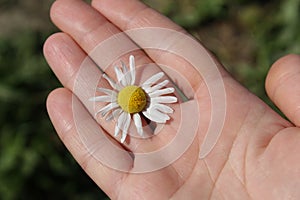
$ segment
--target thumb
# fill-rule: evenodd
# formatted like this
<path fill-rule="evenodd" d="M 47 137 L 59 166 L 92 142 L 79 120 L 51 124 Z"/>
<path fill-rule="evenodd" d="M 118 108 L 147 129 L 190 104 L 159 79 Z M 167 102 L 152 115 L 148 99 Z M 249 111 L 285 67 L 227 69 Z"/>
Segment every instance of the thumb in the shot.
<path fill-rule="evenodd" d="M 276 62 L 272 66 L 267 76 L 266 83 L 266 90 L 268 95 L 271 99 L 278 107 L 289 119 L 294 124 L 299 127 L 300 125 L 300 55 L 288 55 L 281 58 Z"/>

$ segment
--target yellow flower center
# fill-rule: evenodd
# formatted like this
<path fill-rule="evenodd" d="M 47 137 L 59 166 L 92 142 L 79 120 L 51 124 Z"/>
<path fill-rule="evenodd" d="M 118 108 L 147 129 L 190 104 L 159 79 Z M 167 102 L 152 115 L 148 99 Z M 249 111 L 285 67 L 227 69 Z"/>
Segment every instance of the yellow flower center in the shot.
<path fill-rule="evenodd" d="M 147 100 L 146 95 L 142 88 L 141 88 L 137 86 L 127 86 L 120 91 L 118 95 L 118 103 L 122 109 L 126 112 L 131 113 L 137 113 L 142 111 L 145 107 L 147 103 L 146 100 Z"/>

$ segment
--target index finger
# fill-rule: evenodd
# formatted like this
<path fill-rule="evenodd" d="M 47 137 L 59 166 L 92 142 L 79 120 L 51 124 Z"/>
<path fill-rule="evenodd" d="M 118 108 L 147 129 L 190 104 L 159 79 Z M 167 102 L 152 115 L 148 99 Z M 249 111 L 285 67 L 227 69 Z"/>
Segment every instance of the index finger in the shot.
<path fill-rule="evenodd" d="M 134 0 L 115 0 L 111 1 L 103 0 L 93 0 L 91 5 L 110 21 L 123 31 L 127 31 L 141 29 L 148 29 L 149 37 L 153 40 L 145 39 L 145 34 L 130 34 L 129 37 L 134 41 L 145 50 L 149 57 L 157 63 L 167 66 L 171 66 L 176 72 L 186 78 L 195 90 L 199 89 L 199 85 L 203 84 L 203 80 L 195 68 L 191 67 L 191 63 L 188 62 L 186 58 L 180 55 L 174 55 L 174 48 L 177 52 L 181 52 L 185 50 L 196 51 L 192 52 L 203 62 L 202 68 L 204 72 L 209 66 L 207 60 L 216 62 L 218 69 L 222 75 L 228 75 L 223 68 L 200 43 L 193 38 L 181 27 L 173 22 L 168 18 L 162 15 L 153 9 L 147 6 L 140 1 Z M 192 46 L 184 46 L 184 43 L 191 38 L 196 41 L 193 43 L 202 46 L 203 51 L 198 51 Z M 149 42 L 157 43 L 161 50 L 155 50 L 147 48 Z M 188 97 L 194 96 L 185 88 L 181 88 Z M 158 29 L 151 31 L 152 27 L 161 28 L 162 32 Z M 164 31 L 167 29 L 173 31 Z M 176 74 L 171 74 L 174 75 L 176 80 Z M 147 31 L 143 32 L 147 34 Z"/>
<path fill-rule="evenodd" d="M 143 49 L 153 61 L 162 65 L 170 66 L 167 72 L 176 82 L 187 97 L 204 100 L 201 97 L 206 97 L 210 100 L 212 113 L 211 122 L 215 123 L 210 125 L 203 143 L 201 149 L 200 157 L 204 157 L 210 152 L 217 141 L 222 129 L 222 123 L 225 118 L 226 99 L 225 86 L 232 84 L 232 79 L 219 62 L 197 41 L 189 35 L 180 27 L 167 18 L 156 11 L 144 5 L 141 1 L 133 0 L 93 0 L 92 4 L 100 13 L 126 33 L 129 37 Z M 183 78 L 192 86 L 192 91 L 183 86 Z"/>
<path fill-rule="evenodd" d="M 87 4 L 80 0 L 61 0 L 54 3 L 51 10 L 51 15 L 54 22 L 58 27 L 68 34 L 60 34 L 47 41 L 45 47 L 45 52 L 47 59 L 60 80 L 63 80 L 64 85 L 74 92 L 93 115 L 100 108 L 106 109 L 111 105 L 104 102 L 91 103 L 89 99 L 95 95 L 95 87 L 110 88 L 107 81 L 101 78 L 101 73 L 89 58 L 91 54 L 92 49 L 97 47 L 97 44 L 107 44 L 107 38 L 112 38 L 120 43 L 116 45 L 110 45 L 109 50 L 104 48 L 97 48 L 103 50 L 110 51 L 118 50 L 127 46 L 132 46 L 133 42 L 127 37 L 118 38 L 114 36 L 120 32 L 114 25 L 109 22 L 95 10 Z M 128 143 L 128 148 L 135 152 L 140 151 L 145 151 L 146 148 L 152 149 L 170 141 L 164 136 L 159 134 L 148 140 L 144 140 L 134 137 Z M 139 50 L 133 54 L 139 54 L 136 66 L 142 68 L 142 70 L 137 70 L 137 75 L 138 79 L 136 84 L 144 83 L 143 77 L 146 81 L 153 73 L 153 75 L 161 70 L 155 65 L 140 65 L 141 60 L 146 63 L 151 61 L 148 57 L 144 55 L 143 51 Z M 112 135 L 119 130 L 115 128 L 115 119 L 110 123 L 103 117 L 97 117 L 96 119 L 103 128 Z M 92 58 L 98 63 L 105 63 L 107 59 L 104 54 L 93 54 Z M 102 64 L 101 67 L 110 77 L 114 75 L 112 65 L 109 71 L 102 68 L 106 64 Z M 179 123 L 173 123 L 164 125 L 164 131 L 169 127 L 176 128 Z M 180 120 L 180 112 L 176 112 L 172 117 L 173 120 Z M 64 63 L 71 63 L 65 72 Z M 71 76 L 66 75 L 69 71 L 76 72 Z M 146 124 L 145 131 L 151 132 L 150 128 Z M 56 48 L 56 54 L 51 53 Z M 79 55 L 82 59 L 77 59 Z M 85 54 L 83 50 L 89 53 Z M 123 131 L 125 137 L 126 131 Z M 89 40 L 93 37 L 93 41 Z M 114 54 L 109 52 L 106 54 Z M 57 59 L 58 55 L 61 59 Z M 88 59 L 84 59 L 85 55 Z"/>

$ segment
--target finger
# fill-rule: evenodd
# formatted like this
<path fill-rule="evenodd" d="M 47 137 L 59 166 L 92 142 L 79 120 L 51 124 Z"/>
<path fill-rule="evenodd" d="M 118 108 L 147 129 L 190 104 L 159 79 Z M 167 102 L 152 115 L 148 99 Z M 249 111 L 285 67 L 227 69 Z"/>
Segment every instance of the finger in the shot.
<path fill-rule="evenodd" d="M 136 44 L 124 34 L 121 34 L 119 29 L 94 9 L 82 1 L 76 0 L 61 0 L 54 3 L 51 9 L 51 17 L 54 23 L 63 31 L 71 35 L 74 39 L 101 68 L 112 77 L 115 77 L 113 70 L 113 67 L 108 67 L 117 63 L 111 63 L 118 58 L 127 61 L 126 57 L 130 54 L 126 53 L 131 51 L 131 52 L 136 58 L 137 66 L 144 66 L 144 65 L 152 62 Z M 198 87 L 199 84 L 195 84 L 190 86 L 188 82 L 189 78 L 183 78 L 178 75 L 171 79 L 177 83 L 179 79 L 181 81 L 180 87 L 187 96 L 192 98 L 194 94 L 191 90 L 191 86 Z M 147 67 L 143 75 L 154 74 L 162 70 L 154 66 L 152 67 Z M 166 71 L 170 68 L 164 68 L 165 72 L 171 77 L 174 77 L 172 71 Z M 197 76 L 189 70 L 185 70 L 192 78 Z M 169 63 L 161 63 L 162 65 L 171 66 Z M 148 78 L 142 75 L 141 80 L 145 80 Z M 181 72 L 183 69 L 185 65 L 181 65 Z M 179 70 L 176 74 L 181 74 Z M 179 62 L 184 59 L 178 59 Z"/>
<path fill-rule="evenodd" d="M 71 90 L 74 86 L 75 80 L 78 73 L 80 69 L 80 64 L 84 61 L 87 56 L 84 51 L 81 50 L 78 46 L 67 34 L 63 33 L 56 33 L 49 37 L 46 41 L 44 45 L 44 55 L 48 63 L 52 69 L 56 76 L 63 85 Z M 100 76 L 100 71 L 97 75 Z"/>
<path fill-rule="evenodd" d="M 118 151 L 115 145 L 111 145 L 106 136 L 100 131 L 99 126 L 92 118 L 88 112 L 76 97 L 74 97 L 70 91 L 66 89 L 57 89 L 50 94 L 47 100 L 47 109 L 52 122 L 60 138 L 76 160 L 90 177 L 94 180 L 97 185 L 102 188 L 105 193 L 109 195 L 112 199 L 116 199 L 120 191 L 121 181 L 127 175 L 116 170 L 111 169 L 108 165 L 104 166 L 103 162 L 107 164 L 113 160 L 113 162 L 118 163 L 124 169 L 130 169 L 132 165 L 132 158 L 124 151 Z M 74 117 L 74 112 L 76 112 L 85 123 L 87 128 L 84 133 L 86 136 L 91 137 L 98 141 L 96 145 L 87 147 L 83 142 L 83 134 L 78 126 Z M 90 154 L 92 150 L 93 154 Z"/>
<path fill-rule="evenodd" d="M 59 33 L 50 37 L 46 42 L 44 46 L 44 50 L 45 56 L 52 69 L 62 82 L 64 86 L 68 88 L 75 93 L 78 98 L 82 101 L 93 117 L 95 110 L 99 110 L 99 107 L 104 106 L 97 103 L 96 107 L 92 102 L 87 100 L 93 96 L 94 96 L 94 89 L 98 82 L 101 72 L 92 64 L 82 65 L 84 58 L 86 55 L 70 36 L 64 33 Z M 160 131 L 170 129 L 172 134 L 159 134 L 151 138 L 151 140 L 144 140 L 134 137 L 130 138 L 129 142 L 125 144 L 127 148 L 134 152 L 151 152 L 163 146 L 174 137 L 174 131 L 179 124 L 180 118 L 180 110 L 171 116 L 174 122 L 166 124 Z M 114 135 L 115 123 L 114 121 L 108 122 L 103 118 L 100 117 L 96 119 L 106 131 L 112 136 Z M 101 86 L 108 87 L 108 83 L 101 79 L 100 82 Z M 145 126 L 144 129 L 145 133 L 150 132 L 149 127 Z M 88 139 L 87 143 L 91 141 L 93 139 Z M 131 132 L 134 132 L 134 128 Z"/>
<path fill-rule="evenodd" d="M 137 78 L 137 84 L 142 83 L 151 76 L 161 71 L 161 69 L 154 64 L 148 65 L 153 62 L 145 55 L 143 51 L 130 40 L 125 34 L 121 34 L 118 28 L 116 27 L 94 9 L 82 1 L 78 0 L 61 0 L 54 3 L 51 9 L 51 17 L 54 23 L 63 31 L 69 34 L 92 59 L 101 67 L 102 71 L 105 71 L 111 78 L 116 79 L 116 75 L 112 66 L 116 66 L 120 65 L 120 59 L 128 65 L 129 52 L 135 56 L 136 64 L 136 68 L 141 68 Z M 167 79 L 167 77 L 163 77 L 163 79 Z"/>
<path fill-rule="evenodd" d="M 300 126 L 300 66 L 300 55 L 287 55 L 279 60 L 273 65 L 268 74 L 266 81 L 266 89 L 268 94 L 271 99 L 288 118 L 292 122 L 297 126 Z"/>
<path fill-rule="evenodd" d="M 136 43 L 142 48 L 152 60 L 165 66 L 169 66 L 167 73 L 172 77 L 175 82 L 188 98 L 193 98 L 203 102 L 203 98 L 209 97 L 205 107 L 209 107 L 209 102 L 218 106 L 220 111 L 227 105 L 220 97 L 225 97 L 225 90 L 221 89 L 226 85 L 230 85 L 233 82 L 232 79 L 219 62 L 197 41 L 189 35 L 181 28 L 170 20 L 160 14 L 154 10 L 144 5 L 141 1 L 133 0 L 116 0 L 112 1 L 104 0 L 93 0 L 92 5 L 103 15 L 122 30 Z M 215 135 L 220 131 L 211 131 L 209 128 L 206 138 L 201 146 L 205 149 L 211 149 L 213 145 L 219 137 Z M 213 116 L 219 118 L 225 117 L 224 112 L 213 112 Z M 206 119 L 210 113 L 201 113 Z M 221 120 L 211 120 L 216 122 Z M 210 126 L 214 128 L 219 126 Z M 226 89 L 233 87 L 230 86 Z"/>
<path fill-rule="evenodd" d="M 48 38 L 44 46 L 44 53 L 47 60 L 52 69 L 63 85 L 74 93 L 83 103 L 92 115 L 95 113 L 95 109 L 100 109 L 94 106 L 88 99 L 94 96 L 94 89 L 97 85 L 102 73 L 98 70 L 96 66 L 90 63 L 88 58 L 84 51 L 82 50 L 70 36 L 64 33 L 57 33 Z M 112 135 L 114 128 L 114 124 L 110 123 L 105 123 L 105 119 L 99 118 L 99 123 L 103 125 L 103 127 L 106 131 Z M 101 79 L 101 87 L 109 87 L 108 83 Z M 100 102 L 98 106 L 103 106 Z"/>
<path fill-rule="evenodd" d="M 83 51 L 77 44 L 84 40 L 77 38 L 76 43 L 70 38 L 69 39 L 72 45 L 63 44 L 58 40 L 51 42 L 51 40 L 46 43 L 45 47 L 46 49 L 52 45 L 56 45 L 57 52 L 55 53 L 65 55 L 64 51 L 68 51 L 68 47 L 74 50 L 73 53 L 63 58 L 64 60 L 57 60 L 55 55 L 48 57 L 55 66 L 51 68 L 58 69 L 66 63 L 70 62 L 79 69 L 80 67 L 80 75 L 73 76 L 73 79 L 68 81 L 70 86 L 75 85 L 75 87 L 70 88 L 86 106 L 91 113 L 93 113 L 93 103 L 86 101 L 93 96 L 92 91 L 95 87 L 96 83 L 100 78 L 97 71 L 95 70 L 95 66 L 89 65 L 83 67 L 81 63 L 76 63 L 76 59 L 72 57 L 78 55 L 74 51 Z M 159 152 L 159 159 L 163 160 L 162 164 L 156 161 L 158 167 L 172 163 L 172 159 L 178 155 L 170 156 L 169 151 L 170 148 L 164 148 L 166 151 L 157 151 L 171 142 L 178 132 L 178 128 L 181 124 L 181 111 L 185 108 L 179 109 L 176 108 L 176 111 L 171 116 L 172 119 L 162 127 L 158 126 L 157 136 L 155 135 L 149 139 L 142 139 L 134 137 L 128 137 L 129 139 L 124 145 L 133 152 L 138 153 L 154 152 L 151 155 L 158 155 L 154 153 Z M 61 0 L 56 2 L 52 10 L 54 16 L 57 10 L 67 16 L 61 16 L 56 19 L 58 24 L 61 23 L 60 28 L 67 32 L 70 36 L 76 32 L 74 37 L 80 35 L 80 30 L 77 30 L 76 27 L 86 26 L 85 21 L 92 21 L 98 18 L 94 18 L 82 20 L 83 16 L 89 16 L 91 12 L 96 12 L 94 10 L 84 6 L 81 1 L 74 1 L 66 6 L 62 3 L 70 1 L 65 0 Z M 98 121 L 101 125 L 109 134 L 113 135 L 115 123 L 111 123 L 100 117 Z M 140 171 L 147 167 L 152 167 L 152 165 L 146 166 L 149 162 L 144 162 L 147 156 L 141 156 L 141 159 L 136 159 L 135 167 L 136 171 Z M 153 67 L 143 68 L 145 73 L 139 73 L 141 77 L 148 78 L 144 76 L 155 73 L 149 71 L 155 69 Z M 101 32 L 93 31 L 92 32 L 96 38 L 103 33 L 111 31 L 104 28 Z M 73 16 L 73 12 L 75 12 L 77 17 L 74 22 L 68 21 L 69 15 Z M 140 61 L 144 58 L 148 59 L 144 54 L 137 60 Z M 88 30 L 97 29 L 97 27 L 90 28 L 88 24 L 86 28 Z M 72 22 L 72 24 L 78 23 L 82 25 L 68 26 Z M 118 45 L 112 46 L 117 49 L 123 47 Z M 83 14 L 82 18 L 77 16 L 79 12 Z M 123 44 L 130 39 L 123 38 Z M 100 85 L 104 86 L 105 82 L 101 82 Z M 67 10 L 62 11 L 65 7 L 68 7 Z M 145 127 L 145 133 L 149 127 Z M 188 141 L 182 139 L 182 143 Z M 191 139 L 195 139 L 197 137 L 191 137 Z M 59 1 L 63 5 L 58 4 Z M 102 62 L 100 58 L 98 62 Z M 64 76 L 63 72 L 60 76 Z M 168 145 L 168 147 L 172 147 L 172 145 Z M 94 43 L 88 45 L 95 45 Z M 84 45 L 81 46 L 85 49 Z M 98 54 L 102 56 L 104 54 Z M 173 141 L 172 144 L 176 144 Z M 157 167 L 155 164 L 154 168 Z"/>
<path fill-rule="evenodd" d="M 47 103 L 48 112 L 55 127 L 60 137 L 75 158 L 95 182 L 113 199 L 118 195 L 130 195 L 132 190 L 139 187 L 138 193 L 144 196 L 153 196 L 155 190 L 158 196 L 170 195 L 174 192 L 174 188 L 178 188 L 178 184 L 182 184 L 182 180 L 178 180 L 176 171 L 170 166 L 158 171 L 151 173 L 147 173 L 142 177 L 139 175 L 126 176 L 118 173 L 115 169 L 128 172 L 132 171 L 136 165 L 141 170 L 151 164 L 147 157 L 139 159 L 141 162 L 135 160 L 135 164 L 133 167 L 131 157 L 128 158 L 127 152 L 119 152 L 120 146 L 110 144 L 114 141 L 107 142 L 105 135 L 100 131 L 101 129 L 98 124 L 94 121 L 89 113 L 81 103 L 77 97 L 72 97 L 71 92 L 65 89 L 59 89 L 50 94 Z M 78 64 L 75 59 L 82 60 L 75 56 L 81 55 L 80 49 L 72 39 L 67 35 L 63 33 L 59 33 L 54 35 L 48 39 L 45 45 L 45 54 L 48 60 L 56 74 L 64 74 L 64 65 L 70 66 L 74 64 L 74 69 L 70 69 L 75 72 L 79 70 Z M 136 142 L 134 148 L 139 152 L 147 152 L 148 149 L 151 149 L 159 143 L 158 138 L 147 143 Z M 74 85 L 73 80 L 77 78 L 77 74 L 73 76 L 70 76 L 70 80 L 65 79 L 68 77 L 61 78 L 62 82 L 69 83 L 70 86 Z M 63 55 L 67 55 L 66 50 L 72 48 L 73 53 L 66 57 L 57 58 L 56 54 Z M 184 172 L 180 172 L 181 176 L 185 178 L 189 175 Z M 164 138 L 169 141 L 171 140 L 169 135 L 164 135 Z M 163 179 L 166 183 L 163 186 L 159 185 Z M 156 162 L 151 165 L 159 165 L 158 160 L 154 158 Z M 188 159 L 187 164 L 196 160 Z M 143 187 L 151 187 L 145 192 Z M 167 155 L 160 158 L 167 160 Z M 55 48 L 58 51 L 48 51 Z M 52 52 L 51 56 L 46 52 Z M 124 185 L 119 189 L 120 184 Z M 53 45 L 58 45 L 55 47 L 50 47 Z M 115 146 L 119 147 L 116 151 Z M 132 187 L 128 187 L 129 183 Z M 110 170 L 110 167 L 115 170 Z M 180 113 L 175 114 L 180 115 Z"/>
<path fill-rule="evenodd" d="M 112 1 L 104 0 L 92 0 L 92 6 L 99 10 L 103 15 L 108 17 L 108 19 L 111 19 L 113 23 L 117 25 L 121 30 L 125 30 L 137 28 L 148 27 L 159 27 L 171 29 L 180 31 L 185 32 L 181 27 L 173 22 L 168 18 L 162 15 L 156 11 L 146 5 L 140 1 L 136 0 L 116 0 Z"/>
<path fill-rule="evenodd" d="M 132 159 L 125 151 L 120 151 L 114 146 L 108 141 L 106 136 L 99 130 L 99 125 L 92 118 L 89 113 L 77 98 L 67 89 L 57 89 L 50 94 L 47 100 L 47 109 L 52 122 L 59 136 L 65 145 L 77 161 L 85 171 L 106 194 L 112 199 L 116 199 L 120 198 L 127 199 L 143 197 L 149 199 L 165 199 L 171 196 L 184 181 L 190 173 L 181 172 L 193 170 L 193 164 L 197 159 L 192 155 L 193 151 L 186 151 L 185 158 L 180 162 L 185 162 L 189 169 L 185 169 L 178 172 L 171 166 L 165 168 L 154 172 L 142 174 L 132 174 L 128 175 L 117 170 L 115 165 L 111 166 L 112 163 L 117 164 L 118 169 L 130 171 L 132 164 Z M 91 150 L 91 146 L 87 146 L 82 140 L 83 136 L 80 128 L 77 123 L 78 117 L 85 122 L 84 135 L 87 137 L 93 137 L 94 141 L 97 141 L 96 145 Z M 197 149 L 197 145 L 193 145 L 193 149 Z M 181 175 L 179 179 L 178 173 Z"/>
<path fill-rule="evenodd" d="M 102 75 L 101 71 L 98 70 L 95 64 L 93 64 L 86 54 L 76 43 L 70 36 L 64 33 L 58 33 L 53 35 L 48 38 L 44 45 L 44 54 L 47 61 L 50 66 L 60 81 L 63 85 L 65 87 L 72 91 L 84 104 L 91 113 L 92 113 L 94 109 L 92 105 L 87 102 L 90 97 L 94 95 L 94 89 Z M 108 83 L 103 83 L 104 85 L 108 87 Z"/>
<path fill-rule="evenodd" d="M 109 65 L 115 65 L 120 63 L 112 63 L 113 60 L 122 60 L 127 63 L 129 52 L 125 51 L 130 50 L 134 51 L 134 55 L 138 63 L 137 66 L 150 63 L 151 61 L 130 39 L 123 34 L 121 34 L 118 28 L 112 24 L 104 17 L 89 5 L 80 0 L 61 0 L 56 2 L 52 5 L 51 12 L 51 17 L 54 23 L 64 32 L 69 34 L 90 57 L 106 72 L 112 77 L 114 77 L 114 70 L 107 67 Z M 153 73 L 159 72 L 159 69 L 153 67 Z"/>
<path fill-rule="evenodd" d="M 225 71 L 203 46 L 189 35 L 179 26 L 166 17 L 151 8 L 148 7 L 140 1 L 134 0 L 116 0 L 112 1 L 102 0 L 92 0 L 92 6 L 94 7 L 109 20 L 129 35 L 132 40 L 145 50 L 152 60 L 162 65 L 169 66 L 178 74 L 170 72 L 175 81 L 179 76 L 183 76 L 191 85 L 194 90 L 192 93 L 184 83 L 184 80 L 180 85 L 183 92 L 190 98 L 192 98 L 194 93 L 200 86 L 203 82 L 203 78 L 210 77 L 213 75 L 209 69 L 216 68 L 223 75 L 228 75 Z M 200 74 L 198 70 L 194 68 L 200 68 Z M 156 30 L 152 28 L 156 26 Z M 174 30 L 173 32 L 169 30 Z"/>

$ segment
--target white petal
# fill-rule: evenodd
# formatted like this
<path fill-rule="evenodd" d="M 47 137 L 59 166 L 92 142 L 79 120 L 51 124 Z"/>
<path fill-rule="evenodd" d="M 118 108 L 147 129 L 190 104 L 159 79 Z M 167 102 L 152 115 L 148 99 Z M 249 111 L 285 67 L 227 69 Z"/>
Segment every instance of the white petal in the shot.
<path fill-rule="evenodd" d="M 102 116 L 103 118 L 107 113 L 116 108 L 120 106 L 118 104 L 114 102 L 115 103 L 111 103 L 107 105 L 101 109 L 96 113 L 96 116 L 99 112 Z"/>
<path fill-rule="evenodd" d="M 118 119 L 117 123 L 115 127 L 115 132 L 114 136 L 116 137 L 119 133 L 121 129 L 122 131 L 124 126 L 126 113 L 124 112 L 122 113 L 121 113 Z"/>
<path fill-rule="evenodd" d="M 129 84 L 133 85 L 135 84 L 136 74 L 135 63 L 135 59 L 133 55 L 131 55 L 129 59 L 130 67 L 131 81 L 131 83 Z"/>
<path fill-rule="evenodd" d="M 135 113 L 133 116 L 134 121 L 137 131 L 140 136 L 143 136 L 143 131 L 141 118 L 139 113 Z"/>
<path fill-rule="evenodd" d="M 118 82 L 121 82 L 124 76 L 123 72 L 120 70 L 118 66 L 116 66 L 115 68 L 114 66 L 115 73 L 117 77 Z"/>
<path fill-rule="evenodd" d="M 111 121 L 114 117 L 112 113 L 110 113 L 106 118 L 105 120 L 107 121 Z"/>
<path fill-rule="evenodd" d="M 116 118 L 121 114 L 122 110 L 121 108 L 117 109 L 116 109 L 112 111 L 113 112 L 109 114 L 106 119 L 107 121 L 111 121 L 112 119 Z"/>
<path fill-rule="evenodd" d="M 148 110 L 143 112 L 144 116 L 151 120 L 152 121 L 158 123 L 167 123 L 165 122 L 171 118 L 166 114 L 160 112 L 154 109 L 146 109 Z"/>
<path fill-rule="evenodd" d="M 159 90 L 154 91 L 151 93 L 149 93 L 149 96 L 152 97 L 157 97 L 163 95 L 169 94 L 174 92 L 175 90 L 176 89 L 169 87 L 171 88 L 167 88 Z"/>
<path fill-rule="evenodd" d="M 155 104 L 151 106 L 154 108 L 152 109 L 155 109 L 163 113 L 166 113 L 171 114 L 175 111 L 173 109 L 166 105 L 162 104 Z"/>
<path fill-rule="evenodd" d="M 129 125 L 130 127 L 131 117 L 129 113 L 127 113 L 126 112 L 124 125 L 122 131 L 121 143 L 125 143 L 124 142 L 128 133 Z"/>
<path fill-rule="evenodd" d="M 126 84 L 125 85 L 125 86 L 134 85 L 130 83 L 133 81 L 132 80 L 131 77 L 131 73 L 129 72 L 128 71 L 126 75 L 125 73 L 124 80 Z"/>
<path fill-rule="evenodd" d="M 103 88 L 97 88 L 97 91 L 104 93 L 108 95 L 117 97 L 117 93 L 114 91 L 109 89 Z"/>
<path fill-rule="evenodd" d="M 110 78 L 105 74 L 103 74 L 103 76 L 109 83 L 113 89 L 120 91 L 121 88 L 119 88 L 121 87 Z"/>
<path fill-rule="evenodd" d="M 118 125 L 115 126 L 115 131 L 114 135 L 115 137 L 118 136 L 118 135 L 120 131 L 120 129 Z"/>
<path fill-rule="evenodd" d="M 152 76 L 142 84 L 142 87 L 145 87 L 150 86 L 154 84 L 160 79 L 164 76 L 164 73 L 162 72 L 160 72 Z"/>
<path fill-rule="evenodd" d="M 169 82 L 169 80 L 164 80 L 164 81 L 157 84 L 152 87 L 142 87 L 145 91 L 146 93 L 150 93 L 154 91 L 158 90 L 166 86 Z"/>
<path fill-rule="evenodd" d="M 103 95 L 105 96 L 99 96 L 90 98 L 89 101 L 100 102 L 116 102 L 117 98 L 116 100 L 116 97 L 112 96 L 107 96 Z"/>
<path fill-rule="evenodd" d="M 128 71 L 128 69 L 126 65 L 122 60 L 121 62 L 123 74 L 126 74 Z"/>
<path fill-rule="evenodd" d="M 152 104 L 153 103 L 175 103 L 177 102 L 177 98 L 173 96 L 158 96 L 160 97 L 155 97 L 150 99 L 150 103 Z"/>
<path fill-rule="evenodd" d="M 131 84 L 131 79 L 132 81 L 131 77 L 131 73 L 129 71 L 128 73 L 128 69 L 125 64 L 125 63 L 121 61 L 122 68 L 124 76 L 125 85 L 124 86 L 132 85 Z"/>
<path fill-rule="evenodd" d="M 121 139 L 121 143 L 125 143 L 124 142 L 127 136 L 127 133 L 124 133 L 123 131 Z"/>

